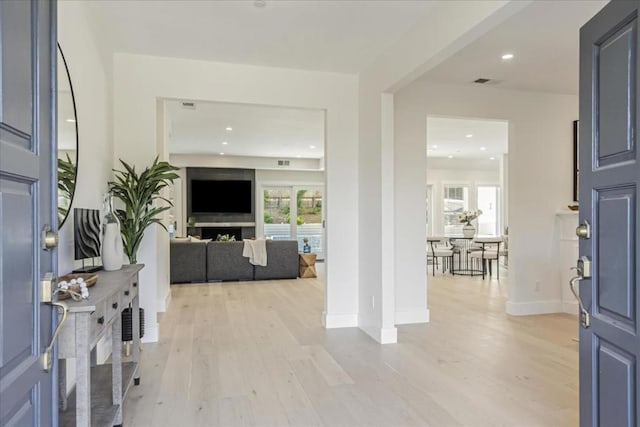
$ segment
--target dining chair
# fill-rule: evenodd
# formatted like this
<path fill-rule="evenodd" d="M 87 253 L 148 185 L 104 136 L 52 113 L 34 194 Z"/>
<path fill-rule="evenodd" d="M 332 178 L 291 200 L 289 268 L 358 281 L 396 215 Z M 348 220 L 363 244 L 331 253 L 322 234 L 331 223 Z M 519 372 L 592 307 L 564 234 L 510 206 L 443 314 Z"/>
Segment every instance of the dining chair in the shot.
<path fill-rule="evenodd" d="M 453 249 L 449 243 L 448 239 L 444 237 L 427 237 L 427 259 L 432 258 L 432 273 L 435 277 L 435 271 L 438 264 L 438 260 L 440 257 L 443 274 L 448 267 L 450 271 L 453 267 Z"/>
<path fill-rule="evenodd" d="M 479 245 L 480 249 L 469 252 L 469 257 L 482 263 L 482 276 L 484 280 L 487 271 L 488 266 L 489 275 L 492 276 L 492 267 L 493 261 L 496 261 L 497 278 L 499 279 L 499 258 L 501 255 L 501 245 L 504 240 L 502 236 L 495 237 L 488 237 L 476 238 L 473 243 Z"/>

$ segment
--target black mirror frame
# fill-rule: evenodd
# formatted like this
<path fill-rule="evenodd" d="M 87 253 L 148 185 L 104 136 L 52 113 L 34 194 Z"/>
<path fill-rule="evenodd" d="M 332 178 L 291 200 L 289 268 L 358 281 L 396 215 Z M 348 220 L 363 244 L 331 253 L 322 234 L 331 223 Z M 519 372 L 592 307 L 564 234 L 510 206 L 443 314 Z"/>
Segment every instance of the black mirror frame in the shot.
<path fill-rule="evenodd" d="M 69 213 L 76 193 L 79 161 L 79 142 L 78 119 L 75 96 L 73 85 L 68 66 L 66 59 L 59 43 L 57 43 L 57 49 L 64 63 L 65 71 L 69 84 L 75 121 L 76 154 L 75 161 L 74 190 L 69 203 L 69 210 L 67 210 L 66 215 L 58 225 L 59 230 L 64 224 L 69 216 Z M 56 92 L 56 100 L 57 98 L 57 90 Z M 57 123 L 56 128 L 57 130 Z"/>

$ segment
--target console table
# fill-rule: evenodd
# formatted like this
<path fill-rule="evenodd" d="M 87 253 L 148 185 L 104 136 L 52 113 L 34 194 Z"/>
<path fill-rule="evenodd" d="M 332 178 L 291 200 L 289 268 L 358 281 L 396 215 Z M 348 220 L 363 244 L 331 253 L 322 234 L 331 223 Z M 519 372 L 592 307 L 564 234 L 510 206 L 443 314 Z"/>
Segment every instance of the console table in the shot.
<path fill-rule="evenodd" d="M 120 271 L 99 271 L 97 283 L 89 289 L 90 295 L 88 299 L 79 301 L 68 300 L 68 317 L 62 327 L 58 342 L 60 401 L 59 425 L 64 426 L 86 427 L 91 426 L 117 426 L 122 424 L 122 402 L 132 382 L 139 384 L 138 366 L 140 347 L 138 280 L 138 273 L 144 265 L 124 265 Z M 133 362 L 122 362 L 122 332 L 121 311 L 130 304 L 132 305 L 133 345 Z M 96 366 L 94 349 L 99 340 L 111 329 L 112 351 L 111 363 Z M 67 358 L 75 358 L 76 376 L 76 387 L 67 402 L 66 396 L 66 362 Z"/>

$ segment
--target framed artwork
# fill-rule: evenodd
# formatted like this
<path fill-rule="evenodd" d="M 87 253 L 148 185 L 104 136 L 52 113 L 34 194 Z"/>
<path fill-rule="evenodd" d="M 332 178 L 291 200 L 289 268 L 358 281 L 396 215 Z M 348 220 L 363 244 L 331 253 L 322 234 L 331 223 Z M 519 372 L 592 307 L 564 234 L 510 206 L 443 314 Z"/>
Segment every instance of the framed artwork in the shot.
<path fill-rule="evenodd" d="M 573 200 L 577 203 L 579 200 L 579 161 L 579 121 L 574 119 L 573 124 Z"/>

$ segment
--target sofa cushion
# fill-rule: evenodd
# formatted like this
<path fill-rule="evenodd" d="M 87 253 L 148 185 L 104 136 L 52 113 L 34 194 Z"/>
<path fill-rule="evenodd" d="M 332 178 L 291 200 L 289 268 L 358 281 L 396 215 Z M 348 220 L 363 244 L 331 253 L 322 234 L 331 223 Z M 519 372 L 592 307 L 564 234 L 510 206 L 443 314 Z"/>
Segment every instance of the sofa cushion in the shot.
<path fill-rule="evenodd" d="M 191 242 L 183 240 L 170 240 L 170 283 L 206 282 L 206 243 L 202 242 Z"/>
<path fill-rule="evenodd" d="M 254 274 L 254 266 L 249 263 L 249 258 L 242 256 L 244 242 L 228 241 L 212 241 L 207 244 L 207 280 L 212 281 L 220 281 L 235 280 L 244 281 L 253 280 Z"/>
<path fill-rule="evenodd" d="M 267 262 L 267 266 L 254 266 L 254 280 L 280 279 L 286 279 L 297 278 L 298 274 L 298 243 L 294 240 L 266 240 Z"/>

